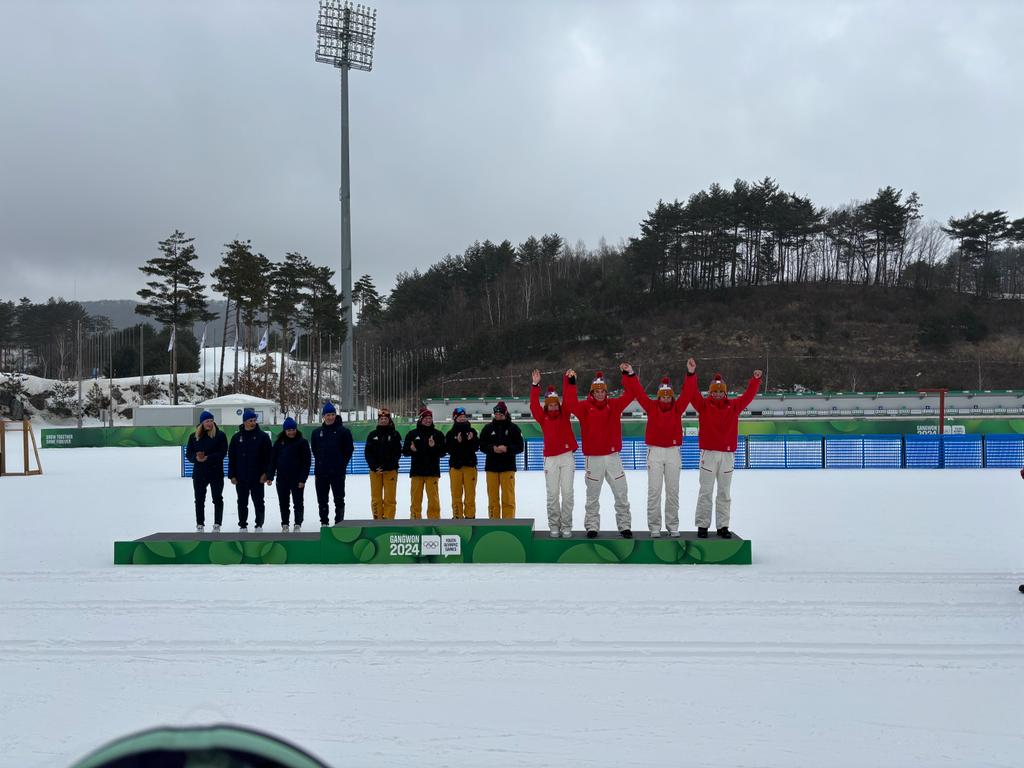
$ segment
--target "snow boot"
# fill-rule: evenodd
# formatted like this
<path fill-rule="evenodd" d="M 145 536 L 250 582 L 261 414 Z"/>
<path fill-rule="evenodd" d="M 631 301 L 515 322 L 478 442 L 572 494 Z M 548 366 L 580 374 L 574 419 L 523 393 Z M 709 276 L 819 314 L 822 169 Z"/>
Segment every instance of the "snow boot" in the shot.
<path fill-rule="evenodd" d="M 289 532 L 290 529 L 289 524 L 285 523 L 286 524 L 282 524 L 282 529 L 281 527 L 282 532 Z"/>
<path fill-rule="evenodd" d="M 561 533 L 562 538 L 566 538 L 567 539 L 572 537 L 572 531 L 570 530 L 563 530 Z"/>
<path fill-rule="evenodd" d="M 732 534 L 727 527 L 722 527 L 717 530 L 717 534 L 720 538 L 727 539 L 732 539 Z"/>
<path fill-rule="evenodd" d="M 651 539 L 656 538 L 660 538 L 661 536 L 661 531 L 659 530 L 655 530 L 650 532 Z"/>
<path fill-rule="evenodd" d="M 625 539 L 633 539 L 633 534 L 631 529 L 623 529 L 620 533 L 621 537 Z"/>
<path fill-rule="evenodd" d="M 293 532 L 300 532 L 301 528 L 301 524 L 296 523 L 293 528 Z"/>
<path fill-rule="evenodd" d="M 677 529 L 676 531 L 671 531 L 669 535 L 673 538 L 679 538 L 681 534 Z"/>
<path fill-rule="evenodd" d="M 245 525 L 240 525 L 239 528 L 239 533 L 244 533 L 242 534 L 248 533 L 248 527 Z"/>
<path fill-rule="evenodd" d="M 256 526 L 254 529 L 254 533 L 262 533 L 263 529 L 262 526 Z"/>
<path fill-rule="evenodd" d="M 698 538 L 704 539 L 708 538 L 708 527 L 698 527 L 697 534 Z"/>
<path fill-rule="evenodd" d="M 559 534 L 558 530 L 554 529 L 550 529 L 549 534 L 550 538 L 558 538 Z"/>
<path fill-rule="evenodd" d="M 197 525 L 196 530 L 196 531 L 201 533 L 205 531 L 204 525 Z"/>
<path fill-rule="evenodd" d="M 221 528 L 220 524 L 214 524 L 212 529 L 214 533 L 220 532 Z"/>
<path fill-rule="evenodd" d="M 586 534 L 587 538 L 592 539 L 596 538 L 598 535 L 598 531 L 594 530 L 587 530 Z"/>

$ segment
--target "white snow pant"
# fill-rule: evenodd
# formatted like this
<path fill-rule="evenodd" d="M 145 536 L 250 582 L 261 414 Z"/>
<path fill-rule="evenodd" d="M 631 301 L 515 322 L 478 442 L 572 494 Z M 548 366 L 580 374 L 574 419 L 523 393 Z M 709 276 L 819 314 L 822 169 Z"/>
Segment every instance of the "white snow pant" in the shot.
<path fill-rule="evenodd" d="M 661 498 L 662 486 L 665 491 L 664 520 L 666 529 L 671 533 L 679 530 L 679 485 L 681 466 L 681 455 L 678 447 L 648 447 L 647 463 L 648 467 L 648 481 L 647 514 L 649 530 L 653 533 L 662 530 Z"/>
<path fill-rule="evenodd" d="M 572 514 L 574 502 L 574 488 L 575 460 L 572 450 L 561 454 L 544 458 L 544 468 L 547 497 L 547 509 L 549 529 L 552 532 L 572 532 Z M 558 502 L 561 495 L 561 503 Z"/>
<path fill-rule="evenodd" d="M 584 525 L 587 531 L 600 531 L 599 497 L 603 482 L 607 480 L 613 494 L 617 529 L 621 531 L 631 528 L 631 518 L 625 474 L 620 454 L 615 453 L 607 455 L 586 457 L 586 470 L 585 474 L 586 488 L 585 517 Z"/>
<path fill-rule="evenodd" d="M 714 506 L 717 528 L 729 527 L 731 503 L 730 488 L 734 470 L 735 460 L 735 453 L 709 450 L 700 450 L 699 491 L 695 516 L 697 527 L 710 528 L 712 513 L 712 492 L 717 481 L 718 488 Z"/>

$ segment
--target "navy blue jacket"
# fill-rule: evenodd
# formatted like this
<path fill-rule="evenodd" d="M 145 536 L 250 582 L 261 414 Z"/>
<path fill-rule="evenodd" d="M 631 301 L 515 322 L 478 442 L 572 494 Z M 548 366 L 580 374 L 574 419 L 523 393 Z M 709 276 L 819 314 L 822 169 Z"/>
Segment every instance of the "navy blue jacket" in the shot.
<path fill-rule="evenodd" d="M 370 471 L 392 471 L 398 469 L 403 446 L 401 436 L 394 427 L 378 427 L 367 435 L 364 451 L 364 455 Z"/>
<path fill-rule="evenodd" d="M 189 437 L 186 449 L 186 458 L 194 464 L 192 476 L 196 479 L 205 480 L 224 477 L 223 461 L 228 452 L 228 444 L 224 433 L 218 428 L 216 434 L 211 437 L 204 429 L 200 438 L 196 439 L 194 431 Z M 206 453 L 206 459 L 203 463 L 197 461 L 196 455 L 199 451 Z"/>
<path fill-rule="evenodd" d="M 267 476 L 268 480 L 273 480 L 276 474 L 278 484 L 292 486 L 298 483 L 305 483 L 309 477 L 311 464 L 311 450 L 308 442 L 299 431 L 293 439 L 286 438 L 283 432 L 274 443 L 271 458 L 270 470 Z"/>
<path fill-rule="evenodd" d="M 231 438 L 228 454 L 228 479 L 234 479 L 245 484 L 254 484 L 260 481 L 261 476 L 269 472 L 272 449 L 270 437 L 257 426 L 249 432 L 242 426 Z"/>
<path fill-rule="evenodd" d="M 345 474 L 348 465 L 354 452 L 354 444 L 352 434 L 340 419 L 336 419 L 334 424 L 330 426 L 323 424 L 313 432 L 311 442 L 312 453 L 315 458 L 315 476 L 335 476 Z"/>

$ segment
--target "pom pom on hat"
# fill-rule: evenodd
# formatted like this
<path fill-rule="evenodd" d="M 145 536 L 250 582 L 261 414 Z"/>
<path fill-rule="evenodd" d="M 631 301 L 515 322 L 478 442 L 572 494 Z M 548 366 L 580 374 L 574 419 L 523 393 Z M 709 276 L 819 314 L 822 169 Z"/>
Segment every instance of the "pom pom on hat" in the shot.
<path fill-rule="evenodd" d="M 660 397 L 664 395 L 674 396 L 674 391 L 668 377 L 663 377 L 657 391 L 657 395 Z"/>
<path fill-rule="evenodd" d="M 597 390 L 602 390 L 607 391 L 607 385 L 604 379 L 604 371 L 597 371 L 590 387 L 590 391 L 593 392 Z"/>
<path fill-rule="evenodd" d="M 546 407 L 552 404 L 559 405 L 562 404 L 554 386 L 549 386 L 544 399 L 544 406 Z"/>
<path fill-rule="evenodd" d="M 727 389 L 726 385 L 720 373 L 716 373 L 712 382 L 709 387 L 709 393 L 716 393 L 727 394 Z"/>
<path fill-rule="evenodd" d="M 426 417 L 433 418 L 433 414 L 431 410 L 425 407 L 420 409 L 418 416 L 418 421 L 422 421 Z"/>

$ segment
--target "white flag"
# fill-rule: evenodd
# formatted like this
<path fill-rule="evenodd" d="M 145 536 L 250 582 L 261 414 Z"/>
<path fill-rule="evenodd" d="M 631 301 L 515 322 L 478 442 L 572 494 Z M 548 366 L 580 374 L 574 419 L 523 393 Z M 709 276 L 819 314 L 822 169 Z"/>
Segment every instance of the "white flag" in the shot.
<path fill-rule="evenodd" d="M 207 327 L 208 326 L 204 325 L 204 330 L 200 344 L 200 348 L 205 350 L 205 346 L 207 337 Z"/>
<path fill-rule="evenodd" d="M 262 352 L 266 350 L 268 343 L 268 339 L 269 325 L 263 335 L 259 343 L 258 347 L 258 351 Z"/>
<path fill-rule="evenodd" d="M 167 351 L 172 352 L 174 348 L 176 335 L 176 328 L 172 328 L 172 332 L 170 336 L 169 345 Z"/>
<path fill-rule="evenodd" d="M 297 348 L 299 337 L 298 331 L 297 333 L 296 331 L 293 341 L 289 354 L 295 354 Z"/>

